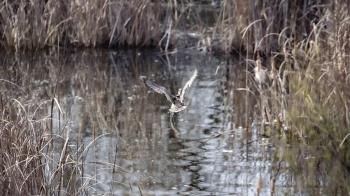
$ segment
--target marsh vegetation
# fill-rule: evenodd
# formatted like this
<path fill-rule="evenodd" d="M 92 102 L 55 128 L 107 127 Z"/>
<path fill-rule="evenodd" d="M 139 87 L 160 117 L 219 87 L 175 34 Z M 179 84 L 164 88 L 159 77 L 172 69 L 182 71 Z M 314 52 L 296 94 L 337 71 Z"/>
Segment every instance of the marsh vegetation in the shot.
<path fill-rule="evenodd" d="M 346 1 L 309 0 L 303 1 L 204 1 L 186 0 L 152 1 L 144 0 L 10 1 L 1 1 L 0 18 L 0 46 L 2 50 L 0 77 L 0 195 L 91 195 L 96 194 L 133 195 L 220 194 L 273 195 L 289 194 L 312 195 L 347 195 L 350 191 L 350 108 L 349 84 L 350 4 Z M 187 95 L 190 101 L 187 108 L 174 116 L 174 122 L 169 121 L 168 100 L 150 91 L 139 77 L 144 76 L 165 86 L 174 94 L 191 76 L 198 69 L 198 75 Z"/>

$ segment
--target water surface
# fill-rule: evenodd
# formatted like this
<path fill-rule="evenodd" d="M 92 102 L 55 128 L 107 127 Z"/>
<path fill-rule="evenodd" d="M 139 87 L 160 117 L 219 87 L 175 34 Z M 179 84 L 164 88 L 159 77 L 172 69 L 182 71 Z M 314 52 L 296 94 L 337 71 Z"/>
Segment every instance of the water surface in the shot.
<path fill-rule="evenodd" d="M 259 97 L 250 92 L 239 90 L 247 86 L 246 81 L 251 82 L 251 76 L 244 65 L 237 60 L 231 60 L 191 50 L 185 50 L 167 54 L 159 51 L 94 51 L 72 52 L 64 55 L 36 54 L 31 57 L 21 56 L 4 58 L 1 77 L 20 87 L 3 84 L 2 93 L 20 94 L 26 105 L 41 105 L 38 110 L 43 116 L 52 117 L 53 121 L 47 121 L 53 125 L 53 135 L 57 136 L 53 147 L 59 157 L 62 138 L 68 138 L 69 150 L 79 163 L 79 177 L 75 178 L 76 185 L 83 187 L 81 192 L 92 194 L 136 195 L 229 195 L 312 194 L 324 193 L 321 184 L 311 182 L 321 182 L 317 174 L 314 179 L 306 180 L 309 184 L 304 186 L 299 183 L 311 176 L 295 173 L 291 163 L 283 159 L 285 152 L 297 154 L 301 152 L 289 150 L 291 146 L 280 145 L 276 148 L 268 137 L 263 137 L 258 112 Z M 169 104 L 165 97 L 154 92 L 142 83 L 139 76 L 145 76 L 150 80 L 167 87 L 175 94 L 191 76 L 196 68 L 198 76 L 186 96 L 189 104 L 186 110 L 176 114 L 170 122 Z M 70 183 L 68 175 L 65 184 Z M 50 104 L 54 97 L 55 105 Z"/>

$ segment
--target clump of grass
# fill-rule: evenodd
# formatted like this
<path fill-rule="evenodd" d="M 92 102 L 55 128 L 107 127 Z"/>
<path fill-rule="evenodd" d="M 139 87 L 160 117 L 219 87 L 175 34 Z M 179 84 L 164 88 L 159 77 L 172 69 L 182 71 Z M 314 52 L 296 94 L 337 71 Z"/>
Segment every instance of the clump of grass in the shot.
<path fill-rule="evenodd" d="M 252 57 L 254 61 L 261 56 L 263 65 L 269 70 L 271 82 L 268 88 L 260 89 L 259 94 L 270 100 L 263 106 L 268 109 L 261 113 L 270 113 L 272 116 L 265 118 L 269 121 L 276 119 L 295 122 L 294 114 L 316 119 L 325 119 L 329 122 L 335 121 L 344 131 L 349 125 L 349 116 L 348 105 L 349 95 L 346 90 L 349 79 L 349 68 L 346 64 L 349 58 L 346 54 L 349 50 L 349 24 L 348 20 L 349 12 L 345 7 L 342 2 L 334 2 L 312 1 L 303 2 L 279 1 L 263 1 L 254 3 L 245 1 L 224 1 L 221 13 L 221 22 L 218 26 L 218 31 L 223 34 L 222 41 L 228 45 L 223 46 L 230 50 L 237 48 L 243 48 L 247 53 L 247 58 Z M 296 130 L 296 134 L 303 138 L 304 134 Z M 339 138 L 344 138 L 346 134 L 342 133 Z"/>
<path fill-rule="evenodd" d="M 260 86 L 250 80 L 246 79 L 246 94 L 255 94 L 260 110 L 260 119 L 271 127 L 271 137 L 277 138 L 276 146 L 292 144 L 293 148 L 287 149 L 283 148 L 280 160 L 284 160 L 297 174 L 302 173 L 300 182 L 314 186 L 330 187 L 325 193 L 336 193 L 345 194 L 349 192 L 347 175 L 350 173 L 349 138 L 350 122 L 349 112 L 350 96 L 349 89 L 350 68 L 347 64 L 349 60 L 350 43 L 349 34 L 350 27 L 349 18 L 349 5 L 344 1 L 331 2 L 321 1 L 306 1 L 302 3 L 295 1 L 263 1 L 257 2 L 237 1 L 233 2 L 224 1 L 225 6 L 222 10 L 221 22 L 217 30 L 223 34 L 222 41 L 226 50 L 233 51 L 236 47 L 247 53 L 245 58 L 252 58 L 252 63 L 246 63 L 246 68 L 251 69 L 250 64 L 257 66 L 254 62 L 257 58 L 262 57 L 262 63 L 270 72 L 270 84 Z M 317 182 L 309 179 L 321 179 Z M 285 140 L 281 139 L 281 135 L 285 136 Z M 255 92 L 250 91 L 257 88 Z"/>
<path fill-rule="evenodd" d="M 220 34 L 221 42 L 226 51 L 233 52 L 239 49 L 250 52 L 258 51 L 268 56 L 275 52 L 279 52 L 282 51 L 282 43 L 287 39 L 291 39 L 295 42 L 301 40 L 307 36 L 312 29 L 312 24 L 318 22 L 319 18 L 323 15 L 322 11 L 324 7 L 325 2 L 308 0 L 303 2 L 293 1 L 282 1 L 278 0 L 268 1 L 261 1 L 257 2 L 253 1 L 245 1 L 241 0 L 237 1 L 224 0 L 219 21 L 218 22 L 217 29 Z"/>
<path fill-rule="evenodd" d="M 38 129 L 38 127 L 42 126 L 42 122 L 34 120 L 33 117 L 18 100 L 13 100 L 7 103 L 3 98 L 2 100 L 0 140 L 0 170 L 1 174 L 0 185 L 2 191 L 1 194 L 4 195 L 40 194 L 46 194 L 47 192 L 43 179 L 45 179 L 44 175 L 45 165 L 43 160 L 45 160 L 44 151 L 47 140 L 45 138 L 45 129 Z"/>
<path fill-rule="evenodd" d="M 334 128 L 327 128 L 323 131 L 338 140 L 345 136 L 350 126 L 349 109 L 349 101 L 350 95 L 348 89 L 349 68 L 346 63 L 349 57 L 346 54 L 348 50 L 349 40 L 345 37 L 348 37 L 348 31 L 350 28 L 350 24 L 346 19 L 347 13 L 342 13 L 342 9 L 337 9 L 341 6 L 336 3 L 333 11 L 331 8 L 318 24 L 314 24 L 312 32 L 303 40 L 297 43 L 285 59 L 289 59 L 290 66 L 295 70 L 289 77 L 289 85 L 291 94 L 289 103 L 288 114 L 290 121 L 294 122 L 297 135 L 302 138 L 308 135 L 301 126 L 313 129 L 317 132 L 322 131 L 322 125 L 329 125 Z M 333 27 L 326 27 L 324 23 L 333 24 Z M 339 18 L 338 14 L 344 16 Z M 302 124 L 297 122 L 302 120 Z"/>
<path fill-rule="evenodd" d="M 1 1 L 0 20 L 0 28 L 2 31 L 2 38 L 1 46 L 7 48 L 12 48 L 16 50 L 24 49 L 28 50 L 42 48 L 50 46 L 80 46 L 89 47 L 102 46 L 106 47 L 115 46 L 154 46 L 158 44 L 165 30 L 161 16 L 165 12 L 165 8 L 158 3 L 144 0 L 124 0 L 100 1 L 88 0 L 68 1 L 64 0 L 34 1 L 6 1 Z"/>
<path fill-rule="evenodd" d="M 76 145 L 72 145 L 80 136 L 75 138 L 74 133 L 70 134 L 70 129 L 66 124 L 64 117 L 64 112 L 56 99 L 45 101 L 39 104 L 21 102 L 16 99 L 7 99 L 2 97 L 0 128 L 0 171 L 1 175 L 0 180 L 1 195 L 73 195 L 90 192 L 94 183 L 99 183 L 93 173 L 86 174 L 84 172 L 86 165 L 91 164 L 86 158 L 89 148 L 95 144 L 98 139 L 108 134 L 102 134 L 93 138 L 93 140 L 86 145 L 82 144 L 81 141 L 77 141 Z M 108 165 L 109 169 L 118 166 L 98 160 L 103 164 Z M 47 116 L 44 115 L 47 108 L 55 109 Z M 59 114 L 62 118 L 55 117 Z M 63 122 L 52 122 L 58 120 Z"/>
<path fill-rule="evenodd" d="M 248 53 L 263 54 L 264 58 L 264 65 L 270 70 L 272 82 L 266 87 L 255 87 L 258 91 L 257 97 L 261 99 L 261 118 L 274 125 L 275 134 L 271 137 L 282 134 L 288 137 L 285 141 L 278 138 L 277 146 L 285 144 L 292 144 L 290 149 L 282 148 L 280 158 L 287 162 L 300 178 L 301 184 L 307 184 L 313 186 L 329 187 L 323 193 L 334 194 L 345 194 L 349 192 L 349 181 L 347 176 L 350 172 L 349 137 L 350 120 L 349 115 L 350 94 L 349 89 L 350 67 L 346 64 L 349 60 L 350 42 L 348 33 L 350 29 L 348 5 L 344 1 L 327 3 L 317 2 L 308 8 L 292 10 L 293 6 L 289 6 L 289 12 L 295 12 L 296 16 L 304 13 L 302 18 L 291 18 L 274 24 L 269 18 L 274 18 L 277 12 L 271 12 L 271 15 L 265 11 L 276 5 L 265 4 L 265 8 L 262 12 L 261 18 L 254 18 L 248 22 L 247 27 L 242 31 L 244 35 L 242 42 Z M 312 13 L 317 14 L 317 17 L 308 15 Z M 268 29 L 276 29 L 270 33 Z M 261 27 L 264 23 L 269 25 Z M 288 1 L 284 1 L 280 6 Z"/>

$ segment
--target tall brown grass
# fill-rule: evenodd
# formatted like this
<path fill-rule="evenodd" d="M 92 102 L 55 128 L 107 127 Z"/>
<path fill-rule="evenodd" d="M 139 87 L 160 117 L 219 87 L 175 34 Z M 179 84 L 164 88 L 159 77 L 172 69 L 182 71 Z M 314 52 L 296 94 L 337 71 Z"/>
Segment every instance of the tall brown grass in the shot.
<path fill-rule="evenodd" d="M 349 125 L 348 103 L 349 97 L 346 89 L 349 78 L 349 66 L 345 65 L 349 59 L 348 55 L 350 42 L 348 33 L 349 27 L 349 5 L 347 1 L 279 1 L 262 1 L 258 2 L 250 1 L 224 1 L 222 10 L 220 23 L 217 27 L 222 36 L 223 47 L 228 51 L 240 48 L 247 53 L 246 58 L 252 58 L 256 60 L 257 56 L 263 56 L 263 64 L 268 69 L 272 85 L 269 89 L 267 97 L 282 106 L 290 112 L 297 109 L 296 104 L 304 109 L 312 103 L 316 107 L 322 106 L 319 111 L 329 110 L 330 113 L 324 116 L 337 116 L 336 122 L 341 122 L 345 127 Z M 290 99 L 290 111 L 285 103 L 286 99 Z M 281 114 L 276 107 L 271 110 Z M 297 113 L 306 113 L 301 110 Z M 281 97 L 284 97 L 282 102 Z"/>
<path fill-rule="evenodd" d="M 43 194 L 45 191 L 45 187 L 41 180 L 44 178 L 44 169 L 45 165 L 42 164 L 43 155 L 42 151 L 45 145 L 42 138 L 43 132 L 37 132 L 36 128 L 40 122 L 34 123 L 31 118 L 26 112 L 23 105 L 16 100 L 12 100 L 12 104 L 2 102 L 2 112 L 0 136 L 1 157 L 0 162 L 1 180 L 0 178 L 1 194 L 5 195 L 38 194 Z"/>
<path fill-rule="evenodd" d="M 158 1 L 138 0 L 108 0 L 102 1 L 86 0 L 68 1 L 64 0 L 34 1 L 13 1 L 5 0 L 1 2 L 0 18 L 1 40 L 1 46 L 5 48 L 12 48 L 16 50 L 25 49 L 29 50 L 53 46 L 77 46 L 92 47 L 99 46 L 108 47 L 120 45 L 135 46 L 153 46 L 157 45 L 166 29 L 164 26 L 162 16 L 167 11 Z"/>
<path fill-rule="evenodd" d="M 301 148 L 283 149 L 280 156 L 298 172 L 305 173 L 300 180 L 306 183 L 311 183 L 310 178 L 322 179 L 330 189 L 324 193 L 333 193 L 344 194 L 349 192 L 349 186 L 342 186 L 350 181 L 346 177 L 350 174 L 349 137 L 350 120 L 349 113 L 350 98 L 349 89 L 350 68 L 347 62 L 349 62 L 350 45 L 349 32 L 350 28 L 349 15 L 350 6 L 348 1 L 320 1 L 224 1 L 224 7 L 221 13 L 221 21 L 217 28 L 222 36 L 222 47 L 229 51 L 239 50 L 249 58 L 255 61 L 258 56 L 262 56 L 264 66 L 268 69 L 271 82 L 263 88 L 249 82 L 245 82 L 248 89 L 257 89 L 257 98 L 260 102 L 261 120 L 272 127 L 272 131 L 279 137 L 281 133 L 286 140 L 276 142 L 277 146 L 293 143 Z M 307 154 L 306 158 L 298 155 Z M 313 161 L 306 161 L 309 157 Z M 251 66 L 247 62 L 247 68 Z M 299 153 L 291 152 L 295 150 Z"/>
<path fill-rule="evenodd" d="M 293 43 L 295 43 L 307 37 L 307 35 L 312 31 L 312 24 L 316 24 L 322 16 L 325 10 L 325 7 L 331 7 L 326 0 L 315 1 L 311 0 L 303 1 L 283 1 L 279 0 L 267 1 L 236 1 L 224 0 L 219 21 L 217 26 L 224 48 L 228 51 L 236 50 L 240 48 L 250 52 L 258 51 L 266 55 L 272 55 L 270 53 L 282 51 L 284 43 L 288 40 Z"/>
<path fill-rule="evenodd" d="M 15 98 L 10 89 L 7 96 L 2 96 L 1 99 L 0 142 L 0 168 L 1 176 L 0 181 L 1 195 L 45 195 L 76 194 L 86 190 L 81 184 L 82 169 L 84 164 L 82 152 L 72 152 L 68 144 L 71 143 L 72 138 L 66 126 L 55 128 L 53 121 L 58 120 L 53 118 L 52 113 L 47 114 L 47 108 L 55 108 L 55 110 L 61 110 L 56 99 L 43 101 L 38 100 L 34 102 L 29 99 L 19 97 Z"/>

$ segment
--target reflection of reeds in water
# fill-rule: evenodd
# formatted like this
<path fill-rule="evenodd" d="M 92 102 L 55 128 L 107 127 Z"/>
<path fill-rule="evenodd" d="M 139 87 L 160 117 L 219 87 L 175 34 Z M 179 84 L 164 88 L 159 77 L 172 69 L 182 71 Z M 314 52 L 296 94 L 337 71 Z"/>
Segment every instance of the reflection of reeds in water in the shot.
<path fill-rule="evenodd" d="M 60 60 L 55 56 L 38 56 L 33 60 L 27 61 L 19 57 L 15 66 L 9 66 L 13 63 L 4 58 L 8 65 L 1 68 L 1 76 L 8 76 L 6 83 L 1 82 L 2 89 L 1 96 L 1 127 L 0 172 L 5 175 L 0 180 L 0 188 L 10 195 L 17 194 L 34 194 L 49 195 L 62 193 L 75 194 L 85 193 L 106 183 L 111 183 L 110 187 L 120 186 L 127 187 L 122 183 L 116 185 L 112 184 L 119 181 L 128 182 L 124 178 L 128 171 L 119 167 L 117 155 L 119 151 L 131 153 L 123 156 L 143 156 L 154 157 L 149 152 L 144 150 L 145 146 L 153 148 L 159 145 L 159 141 L 166 141 L 167 134 L 163 134 L 161 130 L 162 123 L 160 118 L 161 114 L 160 110 L 146 103 L 146 94 L 139 81 L 137 75 L 150 69 L 156 69 L 153 59 L 143 59 L 143 65 L 136 61 L 132 55 L 125 55 L 126 58 L 116 58 L 112 55 L 105 58 L 106 53 L 92 52 L 67 55 L 65 59 Z M 103 175 L 114 178 L 107 182 L 99 178 Z M 98 153 L 103 147 L 107 148 L 106 152 Z M 21 85 L 22 91 L 18 91 L 16 87 Z M 107 58 L 112 63 L 107 64 Z M 31 64 L 34 60 L 38 64 Z M 14 98 L 19 101 L 10 101 Z M 49 70 L 44 66 L 50 66 Z M 16 77 L 11 76 L 16 73 Z"/>
<path fill-rule="evenodd" d="M 222 96 L 223 96 L 228 109 L 230 109 L 228 114 L 232 116 L 230 120 L 238 127 L 244 127 L 248 130 L 252 121 L 255 117 L 255 110 L 253 106 L 256 104 L 255 94 L 250 90 L 246 88 L 247 86 L 247 82 L 252 83 L 254 79 L 253 80 L 250 74 L 241 74 L 243 73 L 247 73 L 244 66 L 240 65 L 239 59 L 233 59 L 237 62 L 238 66 L 228 66 L 227 74 L 226 74 L 224 82 L 226 84 L 224 85 L 226 89 L 222 89 Z"/>

